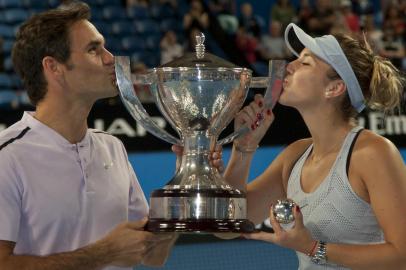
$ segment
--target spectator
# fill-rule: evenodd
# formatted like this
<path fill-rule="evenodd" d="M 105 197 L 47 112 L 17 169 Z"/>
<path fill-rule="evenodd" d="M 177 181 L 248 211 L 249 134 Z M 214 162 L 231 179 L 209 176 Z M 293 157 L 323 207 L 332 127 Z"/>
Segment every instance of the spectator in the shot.
<path fill-rule="evenodd" d="M 243 2 L 240 8 L 241 12 L 241 14 L 239 20 L 239 25 L 244 28 L 244 33 L 247 34 L 251 35 L 254 37 L 259 39 L 261 34 L 261 30 L 260 25 L 258 18 L 254 15 L 252 5 L 247 2 Z"/>
<path fill-rule="evenodd" d="M 344 22 L 347 28 L 351 33 L 352 34 L 356 34 L 360 32 L 360 21 L 358 15 L 356 15 L 352 10 L 351 0 L 341 0 L 339 12 L 343 16 Z"/>
<path fill-rule="evenodd" d="M 184 15 L 183 22 L 183 27 L 185 31 L 186 37 L 189 38 L 194 29 L 195 29 L 201 32 L 205 32 L 209 25 L 209 19 L 208 14 L 204 11 L 203 6 L 201 1 L 197 0 L 192 0 L 190 4 L 190 10 Z"/>
<path fill-rule="evenodd" d="M 277 0 L 272 6 L 270 16 L 270 21 L 277 21 L 281 23 L 282 25 L 282 29 L 285 29 L 288 24 L 296 21 L 296 12 L 290 1 L 291 0 Z"/>
<path fill-rule="evenodd" d="M 393 29 L 393 35 L 394 33 L 396 39 L 398 38 L 402 38 L 404 33 L 405 25 L 405 18 L 401 16 L 401 12 L 397 5 L 393 4 L 392 4 L 387 7 L 387 8 L 384 13 L 384 17 L 383 28 L 388 28 Z"/>
<path fill-rule="evenodd" d="M 316 0 L 315 10 L 311 18 L 309 18 L 307 26 L 310 32 L 310 35 L 321 36 L 330 33 L 331 29 L 335 22 L 337 18 L 334 12 L 334 7 L 332 1 L 328 0 Z"/>
<path fill-rule="evenodd" d="M 373 15 L 367 15 L 365 18 L 364 24 L 364 28 L 363 30 L 369 43 L 370 43 L 374 53 L 379 54 L 379 51 L 382 46 L 383 37 L 383 33 L 381 29 L 376 27 L 374 17 Z"/>
<path fill-rule="evenodd" d="M 352 9 L 355 14 L 359 17 L 361 26 L 365 26 L 364 25 L 366 19 L 366 16 L 370 15 L 374 15 L 375 11 L 373 4 L 370 0 L 351 0 L 352 4 Z M 380 1 L 382 3 L 387 2 L 389 1 Z"/>
<path fill-rule="evenodd" d="M 269 30 L 269 34 L 261 36 L 261 41 L 258 49 L 260 54 L 262 58 L 267 60 L 270 59 L 281 59 L 288 58 L 291 54 L 286 46 L 285 41 L 283 36 L 282 25 L 279 21 L 272 21 Z"/>
<path fill-rule="evenodd" d="M 220 25 L 225 32 L 232 35 L 237 31 L 238 27 L 238 20 L 236 16 L 236 7 L 235 0 L 210 0 L 208 4 L 209 6 L 210 12 L 215 15 L 216 15 Z"/>
<path fill-rule="evenodd" d="M 250 34 L 247 33 L 244 27 L 240 26 L 237 32 L 236 37 L 236 42 L 237 48 L 241 51 L 248 62 L 252 64 L 253 63 L 257 60 L 257 54 L 256 56 L 257 50 L 258 40 Z"/>
<path fill-rule="evenodd" d="M 311 6 L 309 0 L 300 0 L 300 3 L 298 8 L 297 15 L 298 24 L 304 31 L 308 32 L 309 28 L 308 30 L 309 21 L 312 17 L 314 12 L 312 7 Z"/>
<path fill-rule="evenodd" d="M 385 57 L 390 59 L 390 60 L 396 67 L 401 68 L 403 59 L 405 56 L 405 47 L 402 41 L 402 39 L 395 34 L 395 29 L 394 29 L 389 26 L 385 26 L 383 30 L 383 35 L 382 44 L 380 50 L 380 54 Z"/>
<path fill-rule="evenodd" d="M 183 53 L 183 48 L 177 41 L 177 37 L 175 32 L 171 30 L 168 30 L 164 35 L 160 42 L 161 54 L 161 59 L 160 64 L 164 64 L 173 60 L 176 58 L 181 57 Z"/>

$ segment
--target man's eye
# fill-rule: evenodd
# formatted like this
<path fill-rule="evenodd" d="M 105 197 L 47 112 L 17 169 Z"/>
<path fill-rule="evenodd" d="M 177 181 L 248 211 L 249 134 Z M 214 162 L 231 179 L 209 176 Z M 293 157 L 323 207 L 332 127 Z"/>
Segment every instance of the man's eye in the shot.
<path fill-rule="evenodd" d="M 304 65 L 309 65 L 309 63 L 302 62 L 301 64 Z"/>
<path fill-rule="evenodd" d="M 92 47 L 87 51 L 90 53 L 96 53 L 97 49 L 96 47 Z"/>

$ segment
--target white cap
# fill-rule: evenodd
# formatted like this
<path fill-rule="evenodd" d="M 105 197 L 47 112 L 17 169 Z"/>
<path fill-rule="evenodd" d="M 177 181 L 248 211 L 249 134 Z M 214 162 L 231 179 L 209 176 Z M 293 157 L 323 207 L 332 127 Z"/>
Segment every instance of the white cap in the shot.
<path fill-rule="evenodd" d="M 313 53 L 333 67 L 340 77 L 345 82 L 352 106 L 360 113 L 365 107 L 363 94 L 361 88 L 352 68 L 347 59 L 343 51 L 335 37 L 331 35 L 326 35 L 321 37 L 313 38 L 305 32 L 294 23 L 290 23 L 286 28 L 285 33 L 285 41 L 289 49 L 298 57 L 300 53 L 304 48 L 308 48 Z"/>

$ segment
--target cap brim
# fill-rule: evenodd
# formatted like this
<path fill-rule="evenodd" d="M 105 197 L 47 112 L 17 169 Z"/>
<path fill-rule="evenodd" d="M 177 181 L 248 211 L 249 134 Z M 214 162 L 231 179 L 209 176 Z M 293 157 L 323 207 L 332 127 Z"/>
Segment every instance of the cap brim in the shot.
<path fill-rule="evenodd" d="M 292 52 L 292 53 L 298 57 L 303 49 L 307 48 L 313 53 L 324 60 L 327 58 L 323 51 L 316 42 L 316 40 L 304 32 L 303 30 L 293 23 L 291 23 L 286 27 L 285 34 L 285 41 L 288 47 Z"/>

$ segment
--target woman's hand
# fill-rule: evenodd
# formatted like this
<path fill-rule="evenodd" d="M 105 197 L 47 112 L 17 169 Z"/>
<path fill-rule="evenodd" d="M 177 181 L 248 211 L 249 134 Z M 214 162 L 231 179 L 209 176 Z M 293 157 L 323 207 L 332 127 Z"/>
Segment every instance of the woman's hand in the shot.
<path fill-rule="evenodd" d="M 250 130 L 250 132 L 243 136 L 242 136 L 234 141 L 240 148 L 245 149 L 255 149 L 265 134 L 274 119 L 274 116 L 270 108 L 264 108 L 264 100 L 262 95 L 256 94 L 253 102 L 252 102 L 247 106 L 242 109 L 237 115 L 234 122 L 235 124 L 235 130 L 239 130 L 242 126 L 246 125 Z"/>
<path fill-rule="evenodd" d="M 311 235 L 309 230 L 304 226 L 303 221 L 303 217 L 300 211 L 299 205 L 294 208 L 295 223 L 292 229 L 284 230 L 281 226 L 276 220 L 271 207 L 270 214 L 270 222 L 275 233 L 257 232 L 259 233 L 244 234 L 243 236 L 248 239 L 260 240 L 269 242 L 307 254 L 311 252 L 316 240 L 313 239 Z"/>

